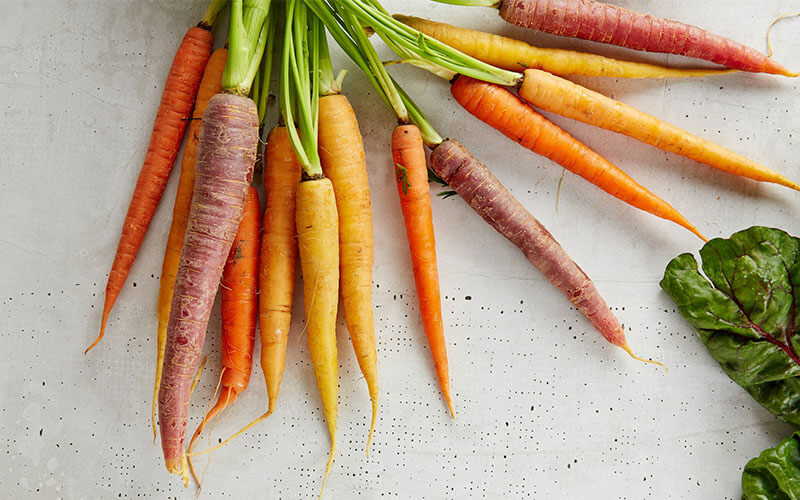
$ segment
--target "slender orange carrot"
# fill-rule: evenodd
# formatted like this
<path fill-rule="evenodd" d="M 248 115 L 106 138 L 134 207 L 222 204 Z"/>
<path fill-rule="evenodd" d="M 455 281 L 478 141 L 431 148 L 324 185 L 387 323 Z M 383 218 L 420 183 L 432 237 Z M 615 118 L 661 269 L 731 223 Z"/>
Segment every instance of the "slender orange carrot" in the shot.
<path fill-rule="evenodd" d="M 400 125 L 394 129 L 392 136 L 392 151 L 396 172 L 397 186 L 409 244 L 413 270 L 424 329 L 430 347 L 441 389 L 451 415 L 454 419 L 454 414 L 450 393 L 448 362 L 443 325 L 434 233 L 426 161 L 423 142 L 419 129 L 414 125 Z"/>
<path fill-rule="evenodd" d="M 639 184 L 617 167 L 532 109 L 511 92 L 500 86 L 461 76 L 451 85 L 451 93 L 460 104 L 471 113 L 515 141 L 537 153 L 547 157 L 599 187 L 608 193 L 635 207 L 683 226 L 705 241 L 705 237 L 687 220 L 671 206 Z"/>
<path fill-rule="evenodd" d="M 250 379 L 258 305 L 258 279 L 261 211 L 257 190 L 251 185 L 246 196 L 243 215 L 223 271 L 221 283 L 222 355 L 221 391 L 217 402 L 208 412 L 195 431 L 189 443 L 187 453 L 191 453 L 195 441 L 200 435 L 206 424 L 216 415 L 234 402 L 240 393 L 246 389 Z M 187 462 L 193 475 L 197 481 L 190 455 Z"/>
<path fill-rule="evenodd" d="M 126 216 L 107 284 L 99 334 L 97 338 L 84 352 L 91 350 L 103 338 L 109 315 L 127 277 L 165 187 L 182 141 L 199 87 L 203 72 L 211 53 L 213 38 L 208 26 L 189 29 L 176 53 L 168 75 L 156 117 L 149 145 Z"/>
<path fill-rule="evenodd" d="M 222 90 L 222 76 L 227 58 L 227 49 L 221 48 L 213 52 L 205 69 L 200 85 L 189 131 L 189 136 L 185 146 L 181 163 L 181 168 L 173 211 L 173 216 L 162 265 L 157 311 L 158 322 L 156 371 L 151 416 L 154 440 L 157 432 L 155 421 L 156 405 L 162 370 L 167 328 L 174 286 L 190 209 L 195 177 L 194 170 L 197 149 L 202 122 L 202 117 L 209 99 Z"/>
<path fill-rule="evenodd" d="M 291 318 L 292 301 L 297 261 L 297 247 L 295 221 L 295 202 L 297 186 L 301 176 L 301 167 L 291 145 L 286 127 L 278 125 L 269 133 L 264 155 L 264 181 L 266 197 L 261 248 L 259 309 L 260 315 L 261 364 L 265 379 L 269 402 L 268 413 L 272 413 L 275 408 L 285 364 L 286 351 Z"/>

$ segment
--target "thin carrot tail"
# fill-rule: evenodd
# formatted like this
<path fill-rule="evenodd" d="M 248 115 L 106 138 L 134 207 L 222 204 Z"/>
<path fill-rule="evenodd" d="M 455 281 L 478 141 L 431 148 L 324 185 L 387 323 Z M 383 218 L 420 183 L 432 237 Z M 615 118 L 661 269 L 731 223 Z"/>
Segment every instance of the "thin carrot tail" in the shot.
<path fill-rule="evenodd" d="M 85 355 L 99 343 L 102 339 L 104 337 L 107 321 L 114 303 L 114 300 L 108 301 L 109 297 L 107 295 L 101 319 L 101 326 L 99 334 L 95 341 L 91 345 L 85 349 L 84 354 Z"/>
<path fill-rule="evenodd" d="M 448 407 L 451 417 L 451 419 L 455 420 L 455 414 L 450 395 L 448 390 L 444 395 L 446 403 Z"/>
<path fill-rule="evenodd" d="M 331 445 L 329 457 L 326 467 L 325 476 L 324 474 L 323 483 L 321 489 L 320 494 L 318 498 L 321 499 L 323 495 L 328 476 L 330 472 L 334 458 L 335 454 L 335 438 L 333 434 L 331 434 Z"/>
<path fill-rule="evenodd" d="M 192 476 L 199 487 L 201 487 L 201 483 L 194 469 L 190 453 L 194 446 L 195 441 L 201 434 L 206 424 L 216 415 L 227 407 L 237 396 L 235 392 L 231 387 L 224 389 L 224 397 L 222 393 L 215 404 L 208 412 L 196 429 L 190 440 L 187 450 L 187 461 Z"/>
<path fill-rule="evenodd" d="M 623 345 L 619 346 L 629 354 L 633 359 L 647 363 L 657 365 L 663 368 L 668 372 L 669 370 L 665 365 L 657 361 L 652 360 L 648 359 L 642 358 L 634 354 L 627 342 Z"/>
<path fill-rule="evenodd" d="M 378 394 L 376 390 L 373 398 L 371 394 L 372 411 L 371 423 L 366 446 L 366 457 L 369 458 L 369 453 L 372 439 L 376 422 L 378 410 Z"/>

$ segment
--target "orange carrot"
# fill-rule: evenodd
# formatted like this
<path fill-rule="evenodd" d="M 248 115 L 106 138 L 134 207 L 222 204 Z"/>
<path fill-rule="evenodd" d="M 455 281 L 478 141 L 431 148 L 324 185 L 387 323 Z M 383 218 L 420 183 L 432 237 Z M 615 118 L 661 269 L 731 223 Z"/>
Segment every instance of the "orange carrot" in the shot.
<path fill-rule="evenodd" d="M 203 72 L 211 53 L 213 38 L 208 24 L 189 29 L 176 53 L 166 81 L 160 104 L 156 116 L 148 150 L 133 193 L 107 283 L 99 336 L 84 352 L 96 346 L 103 337 L 110 312 L 122 288 L 160 200 L 182 141 L 199 87 Z"/>
<path fill-rule="evenodd" d="M 198 93 L 191 124 L 189 126 L 189 135 L 182 157 L 180 174 L 173 211 L 173 216 L 161 271 L 158 307 L 157 361 L 151 417 L 154 439 L 156 435 L 155 415 L 157 398 L 162 370 L 167 328 L 174 286 L 190 209 L 195 177 L 194 170 L 197 149 L 202 122 L 202 117 L 209 99 L 222 90 L 222 76 L 227 58 L 227 49 L 221 48 L 214 51 L 205 69 Z"/>
<path fill-rule="evenodd" d="M 478 118 L 502 132 L 506 136 L 537 153 L 547 157 L 626 203 L 657 216 L 674 222 L 689 230 L 706 242 L 705 237 L 687 220 L 671 206 L 639 184 L 620 169 L 535 111 L 507 89 L 497 85 L 461 76 L 451 85 L 451 93 L 462 106 Z"/>
<path fill-rule="evenodd" d="M 193 434 L 188 447 L 188 453 L 191 453 L 195 441 L 200 435 L 208 421 L 235 401 L 238 396 L 248 385 L 251 372 L 258 305 L 258 272 L 260 237 L 259 239 L 261 210 L 257 191 L 251 185 L 246 196 L 243 216 L 224 267 L 221 283 L 222 355 L 221 391 L 217 402 L 208 412 Z M 193 476 L 197 479 L 189 456 L 188 463 Z"/>
<path fill-rule="evenodd" d="M 286 352 L 291 316 L 297 258 L 297 247 L 295 221 L 295 202 L 297 186 L 301 176 L 301 167 L 291 145 L 286 127 L 278 126 L 271 131 L 268 137 L 264 155 L 264 181 L 266 196 L 261 249 L 259 311 L 261 350 L 261 364 L 265 379 L 269 402 L 268 413 L 272 413 L 275 408 L 285 364 Z"/>
<path fill-rule="evenodd" d="M 397 186 L 409 244 L 415 281 L 424 329 L 431 351 L 442 392 L 452 417 L 454 413 L 451 400 L 448 363 L 442 316 L 434 233 L 426 161 L 423 142 L 419 129 L 414 125 L 400 125 L 394 129 L 392 136 L 392 151 L 396 172 Z"/>

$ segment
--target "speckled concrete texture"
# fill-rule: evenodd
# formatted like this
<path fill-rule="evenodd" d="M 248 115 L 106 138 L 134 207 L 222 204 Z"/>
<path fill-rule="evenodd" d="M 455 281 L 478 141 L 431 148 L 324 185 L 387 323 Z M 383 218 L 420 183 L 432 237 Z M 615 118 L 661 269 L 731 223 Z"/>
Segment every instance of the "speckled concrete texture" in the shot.
<path fill-rule="evenodd" d="M 726 377 L 657 285 L 667 261 L 681 252 L 697 252 L 701 241 L 680 227 L 632 209 L 568 172 L 557 207 L 556 194 L 561 168 L 515 144 L 468 115 L 451 98 L 446 84 L 414 68 L 391 68 L 441 133 L 465 143 L 551 232 L 594 281 L 625 327 L 633 350 L 666 363 L 670 373 L 632 360 L 606 342 L 523 257 L 457 198 L 433 199 L 456 421 L 450 420 L 441 398 L 420 320 L 389 150 L 394 119 L 368 83 L 337 50 L 334 65 L 351 69 L 344 86 L 360 121 L 368 159 L 375 225 L 374 297 L 382 404 L 370 458 L 363 456 L 371 405 L 343 324 L 339 331 L 340 393 L 338 454 L 326 490 L 325 499 L 475 499 L 568 498 L 591 499 L 737 499 L 741 469 L 748 459 L 792 432 Z M 178 172 L 174 174 L 100 345 L 86 357 L 81 354 L 97 333 L 104 287 L 128 201 L 144 155 L 164 78 L 182 34 L 200 18 L 206 3 L 196 0 L 0 0 L 0 362 L 0 486 L 3 498 L 193 498 L 194 492 L 164 470 L 160 447 L 153 444 L 149 416 L 155 359 L 156 295 Z M 657 81 L 576 80 L 799 179 L 800 83 L 786 78 L 733 73 L 712 79 Z M 212 456 L 205 474 L 203 498 L 314 499 L 318 494 L 328 449 L 328 437 L 307 352 L 298 285 L 286 369 L 276 415 Z M 676 207 L 710 237 L 723 236 L 755 224 L 774 226 L 800 236 L 800 194 L 784 188 L 738 179 L 618 135 L 564 119 L 553 119 Z M 765 29 L 778 14 L 800 10 L 799 0 L 617 0 L 620 5 L 697 24 L 765 50 Z M 388 9 L 515 36 L 546 46 L 574 48 L 632 60 L 687 65 L 681 57 L 645 54 L 545 35 L 506 25 L 492 9 L 446 6 L 423 0 L 384 0 Z M 213 444 L 266 410 L 266 397 L 261 368 L 255 368 L 248 391 L 212 430 Z M 219 305 L 213 311 L 206 344 L 208 362 L 192 401 L 190 426 L 196 425 L 212 397 L 219 372 Z M 800 69 L 800 20 L 790 18 L 774 28 L 775 55 L 790 68 Z"/>

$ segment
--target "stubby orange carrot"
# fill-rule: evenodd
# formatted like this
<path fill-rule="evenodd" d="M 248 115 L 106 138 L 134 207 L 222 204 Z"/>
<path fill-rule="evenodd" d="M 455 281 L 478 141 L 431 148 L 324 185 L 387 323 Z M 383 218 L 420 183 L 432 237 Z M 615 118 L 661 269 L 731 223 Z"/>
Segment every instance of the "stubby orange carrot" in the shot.
<path fill-rule="evenodd" d="M 103 338 L 109 315 L 129 273 L 164 190 L 186 130 L 205 67 L 211 54 L 213 38 L 210 30 L 217 13 L 223 4 L 214 0 L 199 25 L 189 29 L 176 53 L 166 81 L 155 120 L 148 149 L 127 212 L 106 288 L 99 336 L 85 351 L 91 350 Z"/>
<path fill-rule="evenodd" d="M 537 153 L 547 157 L 589 181 L 613 196 L 635 207 L 683 226 L 705 241 L 705 237 L 675 209 L 639 184 L 621 170 L 535 111 L 506 89 L 497 85 L 459 76 L 451 86 L 451 93 L 465 109 L 517 142 Z"/>
<path fill-rule="evenodd" d="M 216 415 L 234 403 L 239 394 L 246 389 L 250 378 L 258 308 L 258 279 L 261 211 L 257 190 L 251 186 L 248 191 L 245 202 L 243 215 L 222 274 L 221 287 L 221 312 L 222 324 L 221 361 L 222 367 L 219 398 L 216 403 L 208 412 L 195 431 L 189 443 L 187 452 L 191 453 L 195 442 L 208 422 Z M 197 480 L 190 457 L 188 461 L 189 469 Z"/>
<path fill-rule="evenodd" d="M 450 385 L 447 352 L 443 325 L 435 242 L 427 168 L 423 142 L 419 129 L 414 125 L 400 125 L 394 129 L 392 136 L 392 153 L 396 171 L 396 181 L 410 249 L 413 271 L 424 329 L 430 347 L 441 389 L 450 412 L 454 418 L 454 413 L 450 393 Z"/>
<path fill-rule="evenodd" d="M 221 48 L 214 51 L 207 64 L 200 85 L 189 131 L 189 136 L 185 146 L 181 163 L 181 168 L 173 211 L 172 221 L 165 251 L 160 280 L 160 285 L 157 308 L 158 323 L 157 338 L 157 360 L 151 416 L 154 438 L 156 438 L 155 418 L 157 398 L 162 370 L 166 336 L 166 332 L 176 275 L 181 254 L 191 202 L 195 178 L 194 171 L 197 147 L 202 124 L 202 116 L 209 100 L 222 89 L 222 76 L 227 58 L 227 49 Z"/>

